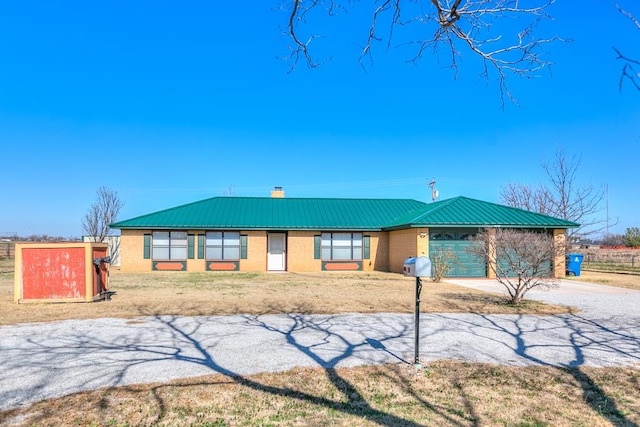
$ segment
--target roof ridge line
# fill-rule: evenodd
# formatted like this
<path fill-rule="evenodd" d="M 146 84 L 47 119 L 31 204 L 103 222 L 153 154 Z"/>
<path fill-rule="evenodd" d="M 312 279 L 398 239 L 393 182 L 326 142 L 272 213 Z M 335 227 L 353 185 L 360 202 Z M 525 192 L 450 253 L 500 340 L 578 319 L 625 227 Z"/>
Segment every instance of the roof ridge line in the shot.
<path fill-rule="evenodd" d="M 410 215 L 412 212 L 420 211 L 420 215 L 413 217 L 405 223 L 407 224 L 411 224 L 416 221 L 423 216 L 429 213 L 439 210 L 444 207 L 449 205 L 452 201 L 459 197 L 454 197 L 437 202 L 433 202 L 432 204 L 422 202 L 425 205 L 406 214 L 405 215 Z M 439 205 L 432 210 L 428 210 L 429 207 L 436 203 Z M 403 215 L 399 217 L 394 219 L 394 221 L 398 220 L 400 217 L 401 219 Z"/>
<path fill-rule="evenodd" d="M 464 199 L 472 201 L 479 202 L 484 204 L 495 205 L 512 210 L 522 212 L 527 214 L 531 214 L 542 217 L 549 218 L 556 220 L 560 220 L 572 223 L 578 225 L 580 225 L 574 221 L 569 220 L 551 215 L 546 214 L 521 208 L 511 206 L 501 203 L 495 203 L 484 200 L 476 199 L 464 196 L 459 196 L 446 200 L 448 201 L 456 199 Z"/>
<path fill-rule="evenodd" d="M 422 203 L 426 203 L 414 198 L 390 198 L 392 197 L 380 198 L 373 197 L 365 198 L 341 197 L 282 197 L 260 196 L 215 196 L 202 199 L 161 210 L 162 211 L 176 208 L 215 199 L 242 199 L 265 200 L 311 200 L 309 201 L 318 200 L 330 200 L 353 201 L 412 201 Z"/>
<path fill-rule="evenodd" d="M 554 219 L 556 220 L 560 220 L 575 224 L 576 225 L 580 225 L 574 221 L 569 220 L 562 218 L 538 212 L 516 207 L 511 206 L 500 203 L 493 203 L 507 209 L 524 213 L 541 217 Z M 486 203 L 490 203 L 492 202 L 483 201 L 479 200 L 481 202 Z"/>
<path fill-rule="evenodd" d="M 443 209 L 462 197 L 463 196 L 459 196 L 455 197 L 436 202 L 433 202 L 431 205 L 438 204 L 432 209 L 428 210 L 428 212 L 423 212 L 423 214 L 413 219 L 409 222 L 411 223 L 413 222 L 422 216 L 436 212 Z M 430 205 L 430 204 L 426 204 L 427 209 Z"/>

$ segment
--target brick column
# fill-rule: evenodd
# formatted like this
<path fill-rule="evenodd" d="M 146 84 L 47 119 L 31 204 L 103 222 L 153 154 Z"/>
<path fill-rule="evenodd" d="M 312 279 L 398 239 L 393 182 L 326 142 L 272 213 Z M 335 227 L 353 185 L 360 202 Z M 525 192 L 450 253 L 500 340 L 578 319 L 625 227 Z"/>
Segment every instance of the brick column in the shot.
<path fill-rule="evenodd" d="M 496 230 L 495 228 L 489 228 L 488 230 L 489 238 L 489 242 L 487 266 L 487 277 L 491 279 L 495 279 L 496 277 L 495 273 L 496 259 L 496 250 L 495 246 Z"/>
<path fill-rule="evenodd" d="M 566 229 L 553 229 L 554 244 L 556 249 L 556 254 L 553 267 L 553 274 L 555 278 L 561 278 L 565 277 L 566 273 L 565 259 L 566 253 Z"/>

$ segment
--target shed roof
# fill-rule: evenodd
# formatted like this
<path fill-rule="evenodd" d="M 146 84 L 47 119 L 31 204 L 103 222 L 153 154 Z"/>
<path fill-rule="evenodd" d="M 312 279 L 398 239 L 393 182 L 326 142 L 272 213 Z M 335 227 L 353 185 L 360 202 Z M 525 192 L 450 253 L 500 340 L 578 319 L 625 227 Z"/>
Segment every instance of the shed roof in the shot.
<path fill-rule="evenodd" d="M 281 198 L 223 197 L 215 197 L 117 222 L 111 225 L 113 228 L 130 229 L 231 229 L 291 230 L 295 229 L 318 230 L 380 230 L 387 224 L 407 213 L 424 206 L 424 202 L 408 199 L 349 199 L 327 198 Z"/>
<path fill-rule="evenodd" d="M 579 227 L 577 223 L 533 212 L 460 196 L 428 204 L 427 204 L 395 220 L 387 225 L 384 229 L 397 229 L 411 227 L 433 227 L 437 226 L 460 227 L 481 227 L 485 226 L 494 227 L 561 228 L 568 228 Z"/>

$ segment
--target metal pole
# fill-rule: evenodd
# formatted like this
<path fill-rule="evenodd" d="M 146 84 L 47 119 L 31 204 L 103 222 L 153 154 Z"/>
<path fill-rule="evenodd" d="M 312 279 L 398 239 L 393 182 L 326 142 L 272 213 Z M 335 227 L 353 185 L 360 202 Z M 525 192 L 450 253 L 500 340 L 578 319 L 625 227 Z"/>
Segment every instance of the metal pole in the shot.
<path fill-rule="evenodd" d="M 415 316 L 415 349 L 414 356 L 415 354 L 414 362 L 414 366 L 419 367 L 420 366 L 419 357 L 419 331 L 420 309 L 420 299 L 421 289 L 422 285 L 420 277 L 416 277 L 416 293 Z"/>

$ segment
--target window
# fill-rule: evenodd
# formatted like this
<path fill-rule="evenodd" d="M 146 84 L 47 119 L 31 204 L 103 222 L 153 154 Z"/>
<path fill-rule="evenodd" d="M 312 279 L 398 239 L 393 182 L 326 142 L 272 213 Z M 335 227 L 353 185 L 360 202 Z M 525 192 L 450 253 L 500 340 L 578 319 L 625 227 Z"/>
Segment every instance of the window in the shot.
<path fill-rule="evenodd" d="M 240 260 L 240 232 L 207 232 L 206 237 L 205 258 L 208 260 Z"/>
<path fill-rule="evenodd" d="M 152 258 L 155 260 L 187 260 L 187 232 L 177 231 L 158 231 L 152 233 Z"/>
<path fill-rule="evenodd" d="M 464 229 L 451 230 L 447 229 L 440 229 L 432 230 L 430 234 L 430 240 L 468 240 L 472 237 L 477 233 L 478 229 L 466 228 Z"/>
<path fill-rule="evenodd" d="M 324 260 L 362 260 L 363 256 L 363 237 L 362 233 L 322 233 L 321 238 L 321 258 Z"/>

